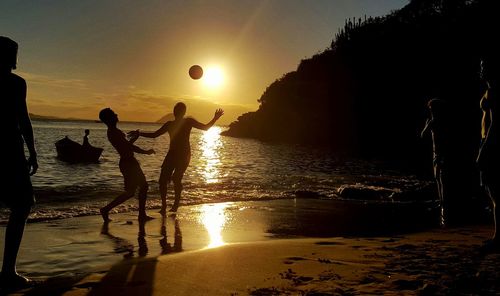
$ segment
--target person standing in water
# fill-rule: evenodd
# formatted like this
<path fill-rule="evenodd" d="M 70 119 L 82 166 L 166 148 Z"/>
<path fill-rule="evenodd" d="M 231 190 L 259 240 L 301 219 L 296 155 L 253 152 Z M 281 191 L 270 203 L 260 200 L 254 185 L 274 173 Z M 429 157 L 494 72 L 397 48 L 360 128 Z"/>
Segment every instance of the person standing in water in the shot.
<path fill-rule="evenodd" d="M 215 124 L 215 123 L 225 112 L 221 109 L 217 109 L 212 120 L 206 124 L 201 123 L 192 118 L 184 118 L 186 111 L 186 105 L 180 101 L 174 107 L 173 111 L 175 119 L 167 122 L 155 132 L 143 132 L 138 130 L 130 132 L 129 135 L 133 137 L 141 137 L 155 138 L 168 132 L 170 137 L 170 146 L 161 168 L 161 172 L 159 180 L 159 184 L 162 203 L 162 207 L 159 213 L 166 214 L 166 208 L 167 187 L 172 179 L 174 186 L 175 198 L 174 203 L 170 211 L 175 213 L 179 206 L 182 189 L 182 178 L 189 164 L 191 155 L 190 144 L 189 139 L 192 128 L 207 130 Z"/>
<path fill-rule="evenodd" d="M 121 130 L 117 128 L 118 116 L 111 108 L 105 108 L 100 111 L 99 116 L 100 120 L 108 126 L 107 135 L 108 139 L 112 145 L 120 155 L 119 167 L 124 179 L 125 192 L 121 194 L 108 204 L 99 210 L 105 223 L 110 222 L 109 214 L 110 210 L 124 202 L 135 195 L 135 193 L 139 188 L 139 220 L 143 221 L 153 219 L 147 215 L 145 208 L 148 188 L 148 184 L 139 163 L 133 153 L 149 154 L 148 155 L 155 153 L 154 149 L 145 150 L 133 144 L 138 137 L 131 137 L 128 141 Z"/>
<path fill-rule="evenodd" d="M 25 80 L 19 76 L 12 73 L 12 70 L 16 69 L 18 44 L 14 41 L 6 37 L 0 36 L 0 95 L 3 106 L 3 114 L 0 119 L 2 128 L 2 168 L 4 172 L 0 186 L 11 193 L 4 192 L 1 194 L 0 201 L 6 204 L 10 209 L 10 216 L 6 227 L 2 271 L 0 277 L 0 288 L 22 288 L 30 285 L 30 280 L 16 272 L 16 261 L 28 216 L 35 201 L 30 176 L 36 173 L 38 168 L 37 155 L 34 142 L 33 130 L 27 107 L 26 99 L 27 87 Z M 28 160 L 25 159 L 24 144 L 26 144 L 29 154 Z"/>

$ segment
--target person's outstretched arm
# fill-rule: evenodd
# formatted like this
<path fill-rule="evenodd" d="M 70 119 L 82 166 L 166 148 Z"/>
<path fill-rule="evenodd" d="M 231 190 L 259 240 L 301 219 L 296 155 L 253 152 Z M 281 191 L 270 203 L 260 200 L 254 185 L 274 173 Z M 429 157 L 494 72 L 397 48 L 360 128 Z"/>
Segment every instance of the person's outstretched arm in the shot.
<path fill-rule="evenodd" d="M 429 119 L 427 119 L 426 123 L 420 135 L 422 139 L 423 137 L 424 139 L 425 135 L 429 129 L 432 121 L 429 117 Z"/>
<path fill-rule="evenodd" d="M 166 133 L 167 132 L 170 125 L 170 121 L 168 121 L 161 127 L 156 131 L 154 132 L 145 132 L 138 130 L 132 131 L 128 133 L 128 136 L 131 137 L 131 140 L 134 139 L 132 142 L 136 140 L 139 136 L 150 138 L 155 138 Z"/>
<path fill-rule="evenodd" d="M 144 154 L 149 154 L 147 155 L 153 154 L 155 153 L 154 149 L 151 149 L 145 150 L 135 145 L 132 145 L 132 150 L 137 153 Z"/>
<path fill-rule="evenodd" d="M 30 172 L 30 176 L 36 173 L 38 168 L 37 155 L 34 143 L 34 137 L 33 130 L 27 107 L 26 100 L 26 91 L 27 87 L 24 79 L 20 85 L 21 92 L 20 96 L 20 100 L 21 100 L 19 113 L 20 123 L 20 130 L 29 152 L 28 164 Z"/>
<path fill-rule="evenodd" d="M 199 129 L 203 130 L 207 130 L 214 125 L 217 120 L 224 114 L 224 111 L 221 109 L 217 109 L 212 120 L 206 124 L 203 124 L 193 119 L 193 127 Z"/>

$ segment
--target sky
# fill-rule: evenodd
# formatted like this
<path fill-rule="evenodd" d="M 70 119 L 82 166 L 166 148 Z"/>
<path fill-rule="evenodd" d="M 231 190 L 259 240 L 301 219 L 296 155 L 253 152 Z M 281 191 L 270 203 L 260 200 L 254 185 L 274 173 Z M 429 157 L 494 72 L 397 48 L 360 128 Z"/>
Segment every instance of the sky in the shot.
<path fill-rule="evenodd" d="M 348 17 L 380 16 L 407 5 L 408 0 L 236 0 L 229 1 L 211 0 L 171 0 L 131 0 L 109 1 L 105 0 L 47 1 L 1 0 L 0 5 L 0 34 L 19 42 L 18 68 L 15 73 L 25 78 L 28 84 L 28 105 L 30 113 L 67 118 L 97 119 L 98 111 L 109 106 L 118 113 L 121 120 L 153 122 L 172 112 L 175 102 L 185 102 L 188 107 L 187 113 L 201 121 L 209 121 L 217 107 L 227 111 L 219 123 L 228 124 L 244 113 L 257 110 L 259 98 L 270 84 L 287 73 L 296 69 L 301 60 L 328 49 L 335 35 Z M 205 75 L 197 81 L 188 76 L 189 67 L 196 64 L 202 66 Z"/>

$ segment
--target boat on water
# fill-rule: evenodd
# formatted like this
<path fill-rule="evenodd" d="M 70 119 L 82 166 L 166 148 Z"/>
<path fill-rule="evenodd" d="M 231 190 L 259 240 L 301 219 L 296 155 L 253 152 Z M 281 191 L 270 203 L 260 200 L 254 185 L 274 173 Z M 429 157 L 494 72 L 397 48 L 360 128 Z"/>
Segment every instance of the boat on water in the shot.
<path fill-rule="evenodd" d="M 89 145 L 83 145 L 70 139 L 67 135 L 66 137 L 62 139 L 55 142 L 55 145 L 57 153 L 57 158 L 65 162 L 72 163 L 97 163 L 103 151 L 103 148 L 100 148 Z"/>

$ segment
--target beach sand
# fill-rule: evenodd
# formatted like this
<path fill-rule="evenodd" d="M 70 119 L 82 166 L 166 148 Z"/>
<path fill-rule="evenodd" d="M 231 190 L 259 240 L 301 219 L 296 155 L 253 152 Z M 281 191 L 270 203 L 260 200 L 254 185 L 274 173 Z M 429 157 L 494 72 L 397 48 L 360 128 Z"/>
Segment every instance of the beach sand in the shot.
<path fill-rule="evenodd" d="M 480 252 L 479 245 L 493 233 L 490 225 L 475 225 L 441 229 L 423 226 L 409 230 L 398 228 L 373 231 L 388 223 L 394 223 L 390 215 L 379 209 L 380 215 L 364 216 L 366 231 L 362 231 L 361 224 L 352 223 L 354 228 L 335 225 L 341 221 L 332 207 L 340 210 L 345 205 L 318 200 L 281 200 L 283 201 L 243 202 L 204 205 L 182 208 L 177 215 L 148 222 L 143 227 L 134 220 L 133 213 L 111 215 L 114 220 L 105 232 L 98 217 L 86 217 L 29 225 L 27 236 L 49 235 L 45 228 L 53 228 L 49 241 L 65 238 L 79 243 L 61 244 L 54 265 L 63 270 L 63 263 L 73 256 L 74 272 L 38 277 L 38 284 L 33 288 L 15 292 L 11 295 L 499 295 L 500 289 L 498 285 L 500 254 Z M 42 267 L 50 268 L 45 255 L 38 258 Z M 359 211 L 367 206 L 361 203 L 356 206 Z M 362 219 L 352 214 L 351 221 Z M 401 217 L 401 208 L 397 208 L 397 217 Z M 78 238 L 68 238 L 70 231 Z M 31 254 L 24 249 L 25 258 Z"/>

